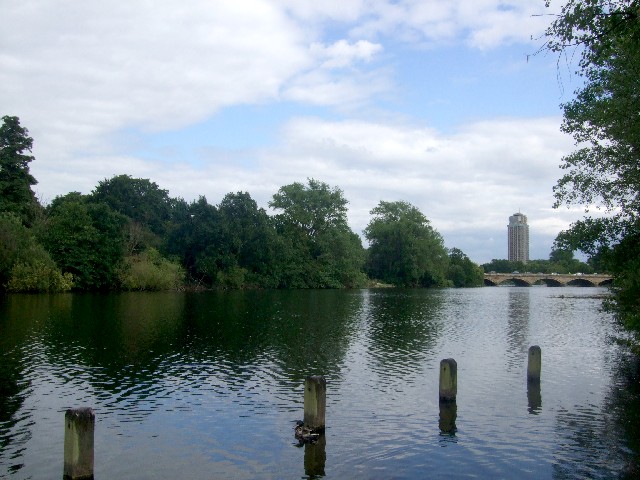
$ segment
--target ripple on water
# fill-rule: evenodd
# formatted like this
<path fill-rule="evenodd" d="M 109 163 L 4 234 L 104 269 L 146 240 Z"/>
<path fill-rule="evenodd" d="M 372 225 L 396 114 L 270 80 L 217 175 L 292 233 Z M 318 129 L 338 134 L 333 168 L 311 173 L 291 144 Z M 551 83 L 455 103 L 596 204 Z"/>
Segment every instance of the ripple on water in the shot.
<path fill-rule="evenodd" d="M 61 415 L 67 407 L 91 404 L 97 412 L 98 476 L 126 478 L 139 471 L 147 478 L 171 478 L 186 472 L 193 476 L 239 478 L 305 478 L 306 448 L 293 448 L 293 421 L 302 418 L 303 382 L 306 375 L 324 373 L 328 380 L 328 426 L 324 449 L 325 473 L 329 478 L 423 478 L 426 474 L 444 478 L 582 478 L 610 478 L 624 469 L 625 460 L 632 456 L 616 422 L 622 413 L 609 405 L 615 375 L 616 347 L 604 341 L 614 330 L 597 310 L 598 302 L 577 290 L 572 297 L 556 298 L 549 289 L 494 289 L 449 291 L 330 292 L 274 293 L 260 292 L 237 295 L 238 306 L 225 297 L 225 308 L 207 302 L 209 296 L 197 296 L 188 316 L 174 321 L 166 316 L 145 318 L 146 332 L 129 322 L 125 328 L 141 337 L 135 340 L 88 323 L 82 332 L 69 333 L 57 324 L 35 332 L 29 340 L 3 352 L 2 363 L 15 379 L 10 395 L 13 408 L 0 422 L 0 473 L 16 478 L 50 478 L 45 461 L 60 464 L 59 445 L 50 446 L 47 437 L 60 436 Z M 440 359 L 454 357 L 458 364 L 458 395 L 454 434 L 442 434 L 437 394 Z M 542 346 L 543 368 L 539 405 L 532 408 L 526 385 L 526 354 L 530 344 Z M 258 308 L 251 296 L 267 298 L 270 303 Z"/>

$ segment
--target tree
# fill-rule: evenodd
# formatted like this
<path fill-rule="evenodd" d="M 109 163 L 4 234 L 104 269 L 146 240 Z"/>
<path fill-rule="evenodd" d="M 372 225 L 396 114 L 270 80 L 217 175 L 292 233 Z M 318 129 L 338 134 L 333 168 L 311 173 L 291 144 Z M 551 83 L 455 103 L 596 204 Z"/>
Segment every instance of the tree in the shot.
<path fill-rule="evenodd" d="M 73 274 L 75 288 L 84 290 L 109 289 L 119 286 L 118 274 L 124 254 L 124 229 L 126 218 L 103 203 L 98 204 L 90 202 L 90 198 L 73 191 L 65 196 L 57 197 L 47 209 L 48 220 L 39 229 L 38 235 L 42 243 L 63 272 Z"/>
<path fill-rule="evenodd" d="M 566 172 L 559 180 L 554 190 L 557 208 L 560 204 L 584 205 L 587 215 L 594 209 L 602 210 L 602 214 L 595 216 L 588 215 L 559 236 L 556 243 L 560 248 L 581 250 L 593 256 L 606 250 L 610 268 L 615 275 L 614 286 L 617 290 L 617 305 L 621 308 L 629 297 L 625 292 L 635 289 L 633 282 L 623 280 L 640 274 L 622 252 L 639 250 L 634 245 L 640 243 L 640 121 L 638 114 L 640 110 L 640 5 L 637 0 L 569 0 L 547 30 L 545 48 L 549 51 L 579 59 L 576 73 L 584 78 L 584 85 L 576 90 L 574 99 L 562 105 L 564 113 L 562 131 L 573 136 L 578 149 L 563 158 L 562 167 Z M 640 316 L 636 307 L 619 309 L 623 319 Z"/>
<path fill-rule="evenodd" d="M 364 252 L 359 237 L 352 232 L 347 222 L 347 201 L 338 187 L 331 188 L 328 184 L 309 178 L 307 185 L 298 182 L 281 187 L 268 205 L 281 212 L 275 216 L 276 230 L 279 236 L 280 247 L 278 261 L 281 273 L 279 286 L 289 288 L 337 288 L 347 286 L 357 286 L 363 283 L 362 267 L 364 259 Z"/>
<path fill-rule="evenodd" d="M 247 192 L 228 193 L 218 206 L 222 229 L 222 245 L 226 253 L 229 265 L 220 278 L 225 285 L 241 287 L 247 284 L 268 287 L 276 287 L 279 281 L 274 263 L 276 245 L 275 230 L 265 210 L 259 207 Z"/>
<path fill-rule="evenodd" d="M 154 247 L 159 245 L 161 236 L 165 234 L 171 214 L 172 202 L 167 190 L 160 189 L 158 185 L 148 179 L 133 178 L 128 175 L 118 175 L 100 182 L 90 196 L 93 203 L 105 203 L 114 210 L 129 218 L 127 229 L 127 254 L 139 253 L 149 246 Z"/>
<path fill-rule="evenodd" d="M 225 267 L 225 261 L 221 246 L 221 223 L 220 214 L 215 206 L 209 204 L 205 196 L 200 196 L 198 200 L 188 204 L 183 200 L 177 202 L 173 209 L 171 227 L 167 239 L 165 248 L 168 253 L 177 257 L 185 268 L 191 280 L 211 286 L 216 282 L 218 272 Z"/>
<path fill-rule="evenodd" d="M 36 240 L 31 230 L 26 228 L 18 216 L 12 213 L 0 213 L 0 288 L 5 288 L 10 291 L 29 292 L 56 292 L 69 290 L 72 286 L 72 274 L 63 274 L 43 247 Z"/>
<path fill-rule="evenodd" d="M 562 131 L 573 136 L 579 148 L 564 158 L 562 168 L 567 170 L 555 188 L 556 204 L 582 204 L 588 207 L 595 205 L 614 215 L 606 220 L 596 222 L 592 227 L 601 226 L 606 227 L 604 233 L 609 240 L 617 239 L 629 222 L 634 223 L 640 206 L 640 173 L 637 168 L 640 151 L 640 124 L 637 113 L 640 109 L 640 28 L 638 2 L 626 0 L 571 0 L 564 6 L 560 15 L 547 30 L 547 48 L 555 52 L 563 52 L 576 46 L 579 54 L 578 73 L 585 78 L 585 85 L 576 91 L 576 98 L 562 105 L 564 112 Z"/>
<path fill-rule="evenodd" d="M 593 267 L 575 258 L 573 250 L 568 249 L 554 248 L 550 254 L 548 262 L 555 272 L 562 273 L 576 273 L 580 272 L 589 274 L 594 272 Z"/>
<path fill-rule="evenodd" d="M 14 213 L 0 212 L 0 285 L 4 285 L 9 279 L 11 270 L 16 262 L 24 258 L 24 253 L 29 250 L 31 242 L 31 237 L 28 230 L 22 223 L 19 217 Z"/>
<path fill-rule="evenodd" d="M 367 270 L 370 277 L 401 286 L 438 286 L 445 285 L 448 266 L 448 256 L 441 235 L 433 229 L 429 221 L 415 206 L 403 201 L 389 202 L 382 201 L 370 212 L 373 217 L 364 231 L 365 236 L 370 243 Z"/>
<path fill-rule="evenodd" d="M 312 179 L 308 179 L 308 186 L 298 182 L 281 187 L 269 203 L 269 207 L 282 211 L 279 215 L 280 223 L 300 229 L 310 237 L 314 237 L 331 228 L 348 229 L 346 216 L 348 201 L 344 198 L 342 190 L 336 187 L 332 189 L 328 184 Z"/>
<path fill-rule="evenodd" d="M 473 262 L 460 250 L 456 248 L 449 249 L 449 266 L 447 276 L 448 280 L 452 283 L 454 287 L 478 287 L 484 285 L 484 272 L 482 268 Z"/>
<path fill-rule="evenodd" d="M 556 263 L 571 263 L 574 259 L 574 254 L 573 250 L 567 249 L 555 248 L 551 250 L 549 257 L 549 261 Z"/>
<path fill-rule="evenodd" d="M 492 259 L 492 261 L 488 263 L 481 265 L 485 273 L 489 273 L 493 272 L 498 273 L 511 273 L 515 271 L 524 272 L 526 268 L 529 268 L 529 262 L 526 266 L 522 261 L 512 261 L 505 259 Z"/>
<path fill-rule="evenodd" d="M 31 187 L 37 183 L 34 177 L 29 173 L 29 163 L 34 160 L 34 156 L 27 154 L 32 151 L 33 140 L 28 134 L 28 130 L 20 125 L 19 118 L 14 116 L 4 116 L 0 128 L 0 212 L 11 212 L 17 214 L 25 224 L 30 224 L 34 219 L 37 206 L 37 202 Z"/>

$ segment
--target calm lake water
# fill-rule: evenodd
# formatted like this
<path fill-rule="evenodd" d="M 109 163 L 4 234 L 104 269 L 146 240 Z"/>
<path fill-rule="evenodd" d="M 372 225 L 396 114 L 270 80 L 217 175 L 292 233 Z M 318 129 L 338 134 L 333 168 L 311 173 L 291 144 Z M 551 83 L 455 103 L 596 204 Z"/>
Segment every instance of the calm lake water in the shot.
<path fill-rule="evenodd" d="M 331 479 L 488 478 L 633 478 L 640 473 L 640 390 L 637 364 L 611 337 L 622 334 L 601 308 L 605 288 L 486 287 L 477 289 L 423 290 L 269 291 L 84 295 L 13 295 L 0 298 L 0 478 L 61 479 L 65 409 L 90 405 L 96 412 L 95 478 L 173 479 L 178 478 L 291 479 L 324 477 Z M 295 421 L 303 417 L 303 385 L 305 376 L 322 374 L 327 378 L 327 431 L 319 444 L 299 446 L 294 436 Z M 457 410 L 441 420 L 438 399 L 439 362 L 454 357 L 458 366 Z M 542 348 L 542 378 L 540 391 L 527 391 L 526 372 L 528 347 L 536 344 Z M 455 433 L 441 432 L 441 423 L 455 422 Z"/>

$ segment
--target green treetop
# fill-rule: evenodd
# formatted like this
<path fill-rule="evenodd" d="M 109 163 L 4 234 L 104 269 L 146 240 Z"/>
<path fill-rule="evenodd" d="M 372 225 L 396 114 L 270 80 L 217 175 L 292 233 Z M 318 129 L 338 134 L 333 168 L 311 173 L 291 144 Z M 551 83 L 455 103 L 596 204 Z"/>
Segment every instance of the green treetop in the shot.
<path fill-rule="evenodd" d="M 298 182 L 281 187 L 268 205 L 280 212 L 275 217 L 276 229 L 280 241 L 278 262 L 281 266 L 280 286 L 287 288 L 333 288 L 357 286 L 365 282 L 361 270 L 364 259 L 364 254 L 360 239 L 349 227 L 347 221 L 347 201 L 339 188 L 331 188 L 328 184 L 309 178 L 307 186 Z"/>
<path fill-rule="evenodd" d="M 35 158 L 30 154 L 33 144 L 33 140 L 28 134 L 28 130 L 20 125 L 19 118 L 14 116 L 4 116 L 0 128 L 0 212 L 11 212 L 17 214 L 25 224 L 29 224 L 33 221 L 37 203 L 31 186 L 38 183 L 29 171 L 29 163 Z"/>
<path fill-rule="evenodd" d="M 396 285 L 405 286 L 445 286 L 449 259 L 441 235 L 431 227 L 429 220 L 414 206 L 405 201 L 388 202 L 382 201 L 370 212 L 373 217 L 364 231 L 366 237 L 370 244 L 367 270 L 371 277 Z"/>

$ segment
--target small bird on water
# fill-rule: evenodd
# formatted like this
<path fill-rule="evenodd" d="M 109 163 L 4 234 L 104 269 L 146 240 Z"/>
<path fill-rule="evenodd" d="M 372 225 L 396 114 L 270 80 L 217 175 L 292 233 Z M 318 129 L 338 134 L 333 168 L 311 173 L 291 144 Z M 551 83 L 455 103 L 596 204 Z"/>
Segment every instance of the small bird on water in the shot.
<path fill-rule="evenodd" d="M 304 426 L 304 422 L 300 421 L 296 421 L 296 425 L 294 430 L 295 438 L 302 443 L 316 443 L 320 435 L 309 428 Z"/>

